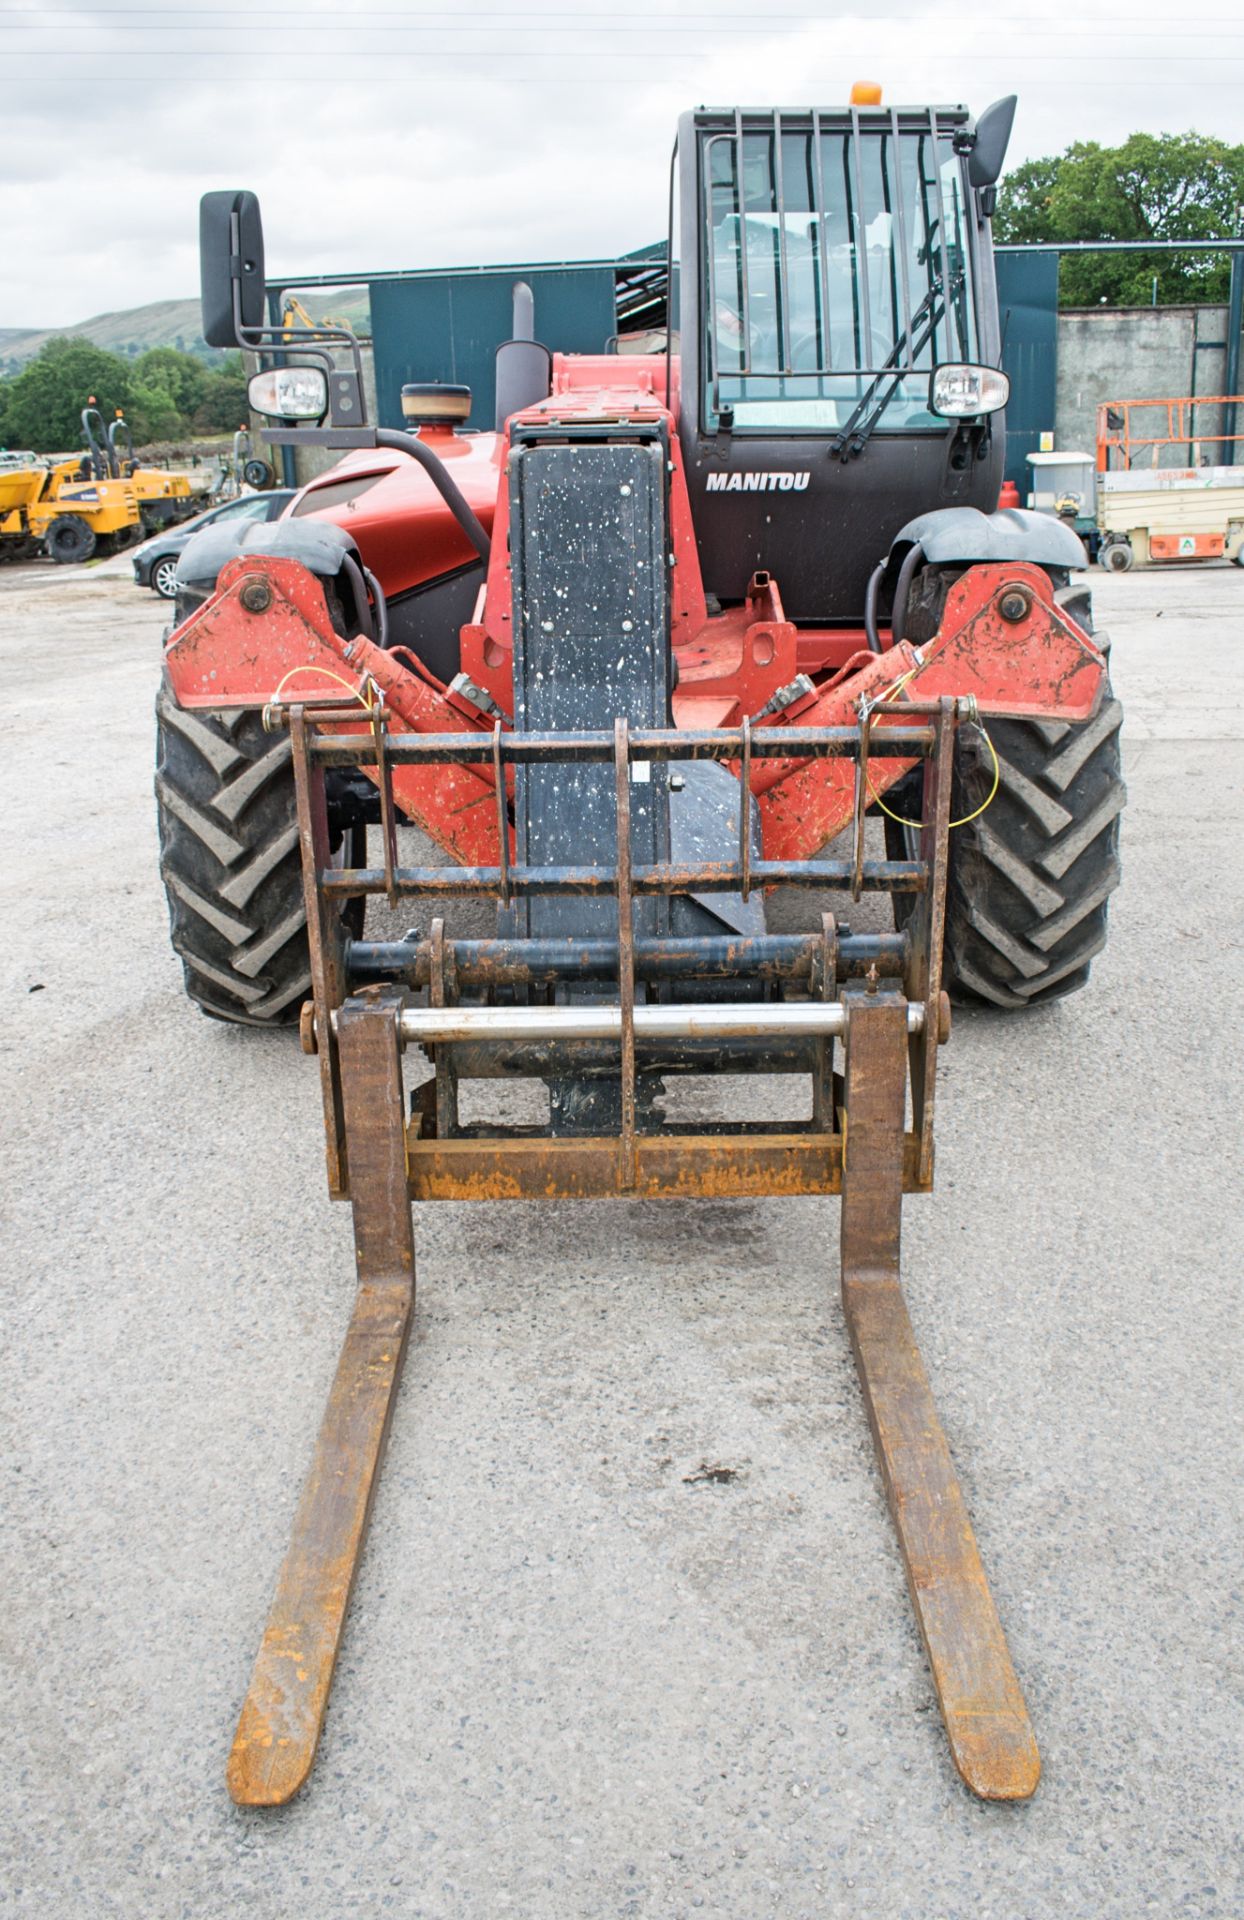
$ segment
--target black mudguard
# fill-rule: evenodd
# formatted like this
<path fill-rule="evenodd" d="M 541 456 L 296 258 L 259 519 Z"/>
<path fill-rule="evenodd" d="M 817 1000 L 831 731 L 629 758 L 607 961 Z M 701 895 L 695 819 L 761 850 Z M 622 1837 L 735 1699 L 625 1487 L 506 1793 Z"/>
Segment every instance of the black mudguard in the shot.
<path fill-rule="evenodd" d="M 211 596 L 222 568 L 240 554 L 260 554 L 295 560 L 320 579 L 337 581 L 347 557 L 359 562 L 358 548 L 350 534 L 331 522 L 307 519 L 254 523 L 230 521 L 206 527 L 192 537 L 180 555 L 177 568 L 177 609 L 179 622 Z M 340 598 L 349 604 L 355 597 L 353 583 L 348 576 L 340 581 Z M 360 619 L 353 630 L 370 630 L 370 616 Z"/>
<path fill-rule="evenodd" d="M 966 506 L 934 510 L 913 518 L 901 529 L 891 546 L 889 570 L 895 570 L 910 547 L 920 544 L 926 564 L 940 566 L 1012 561 L 1025 562 L 1048 568 L 1077 569 L 1088 565 L 1084 548 L 1075 532 L 1052 515 L 1016 508 L 1000 509 L 990 514 Z"/>

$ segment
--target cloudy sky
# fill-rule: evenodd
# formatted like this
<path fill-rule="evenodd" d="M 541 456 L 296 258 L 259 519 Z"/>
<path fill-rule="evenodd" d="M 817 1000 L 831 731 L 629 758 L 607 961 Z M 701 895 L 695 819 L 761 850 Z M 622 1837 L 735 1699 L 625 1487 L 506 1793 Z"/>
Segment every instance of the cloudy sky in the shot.
<path fill-rule="evenodd" d="M 1204 0 L 1187 11 L 1155 0 L 1108 0 L 1076 9 L 1040 0 L 881 0 L 884 10 L 777 0 L 775 11 L 727 0 L 610 9 L 599 0 L 555 0 L 545 8 L 509 0 L 468 0 L 456 7 L 308 0 L 243 5 L 11 5 L 0 0 L 0 80 L 4 109 L 6 190 L 0 197 L 0 326 L 65 326 L 96 313 L 197 291 L 197 198 L 207 187 L 254 187 L 263 199 L 269 270 L 276 274 L 581 257 L 627 251 L 662 234 L 669 151 L 678 111 L 693 104 L 841 104 L 855 78 L 880 80 L 888 103 L 965 101 L 975 112 L 1011 90 L 1021 98 L 1010 160 L 1058 151 L 1076 137 L 1114 142 L 1134 130 L 1207 132 L 1244 140 L 1244 15 L 1232 0 Z"/>

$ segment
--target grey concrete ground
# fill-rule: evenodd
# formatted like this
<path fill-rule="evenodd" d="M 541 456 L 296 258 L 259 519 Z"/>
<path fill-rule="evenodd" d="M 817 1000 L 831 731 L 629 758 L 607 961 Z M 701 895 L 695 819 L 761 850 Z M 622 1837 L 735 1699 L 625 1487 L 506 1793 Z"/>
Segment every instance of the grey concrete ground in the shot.
<path fill-rule="evenodd" d="M 289 1037 L 236 1033 L 201 1019 L 182 999 L 157 881 L 149 763 L 162 608 L 127 585 L 123 567 L 106 576 L 27 567 L 0 575 L 0 676 L 6 721 L 3 989 L 3 1703 L 0 1713 L 0 1914 L 158 1920 L 676 1916 L 958 1920 L 1240 1915 L 1240 1321 L 1244 574 L 1232 569 L 1096 580 L 1129 719 L 1125 878 L 1090 992 L 1026 1019 L 961 1015 L 944 1061 L 938 1193 L 906 1207 L 909 1300 L 1045 1758 L 1039 1795 L 1021 1809 L 975 1804 L 949 1765 L 866 1432 L 835 1294 L 835 1203 L 421 1208 L 417 1331 L 317 1770 L 302 1798 L 280 1814 L 240 1814 L 224 1794 L 223 1762 L 344 1328 L 352 1281 L 349 1219 L 324 1198 L 316 1074 Z M 737 1468 L 728 1485 L 693 1483 L 703 1462 Z"/>

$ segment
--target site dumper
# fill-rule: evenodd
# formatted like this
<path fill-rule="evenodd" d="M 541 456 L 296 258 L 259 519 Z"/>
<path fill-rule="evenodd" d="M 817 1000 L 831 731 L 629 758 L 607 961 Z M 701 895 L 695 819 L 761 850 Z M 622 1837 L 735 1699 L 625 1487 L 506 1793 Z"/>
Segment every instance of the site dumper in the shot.
<path fill-rule="evenodd" d="M 278 419 L 271 442 L 327 445 L 347 456 L 268 527 L 199 537 L 183 559 L 181 619 L 166 649 L 157 785 L 171 925 L 190 994 L 210 1016 L 261 1025 L 295 1019 L 320 1072 L 329 1190 L 354 1210 L 357 1301 L 231 1757 L 228 1784 L 240 1803 L 279 1804 L 294 1795 L 312 1764 L 411 1322 L 415 1266 L 411 1201 L 840 1195 L 842 1305 L 955 1766 L 979 1796 L 1021 1800 L 1037 1786 L 1038 1753 L 903 1301 L 898 1264 L 902 1195 L 932 1188 L 937 1060 L 955 998 L 1022 1010 L 1084 984 L 1117 874 L 1118 710 L 1081 586 L 1079 541 L 1050 516 L 998 510 L 1004 399 L 988 221 L 1015 102 L 973 119 L 961 108 L 695 112 L 678 129 L 681 355 L 552 355 L 533 336 L 529 295 L 517 289 L 514 337 L 498 347 L 496 433 L 462 432 L 470 395 L 440 386 L 405 390 L 406 432 L 366 423 L 357 345 L 346 331 L 266 328 L 259 208 L 246 192 L 207 195 L 202 214 L 205 337 L 277 359 L 252 381 L 252 404 Z M 662 1102 L 683 1074 L 784 1075 L 788 1117 L 679 1124 Z M 463 1082 L 526 1080 L 544 1117 L 520 1127 L 464 1119 Z M 825 893 L 892 898 L 893 928 L 866 930 L 824 911 Z M 466 896 L 495 902 L 495 931 L 468 939 L 446 929 L 446 907 Z M 780 886 L 815 901 L 800 932 L 769 928 L 765 900 Z M 400 908 L 410 934 L 368 940 L 359 909 L 371 898 Z M 409 865 L 404 823 L 435 841 L 446 863 Z M 887 846 L 872 845 L 865 824 L 884 807 Z"/>
<path fill-rule="evenodd" d="M 143 533 L 154 533 L 194 515 L 203 504 L 187 476 L 156 467 L 140 465 L 135 451 L 132 432 L 121 411 L 117 410 L 102 442 L 93 430 L 90 435 L 92 459 L 102 454 L 105 470 L 115 478 L 127 479 L 138 503 Z M 88 411 L 102 427 L 100 417 L 92 405 Z"/>
<path fill-rule="evenodd" d="M 80 456 L 42 460 L 0 474 L 0 558 L 25 559 L 43 553 L 59 564 L 75 564 L 124 546 L 142 530 L 137 498 L 131 483 L 118 477 L 99 478 Z"/>

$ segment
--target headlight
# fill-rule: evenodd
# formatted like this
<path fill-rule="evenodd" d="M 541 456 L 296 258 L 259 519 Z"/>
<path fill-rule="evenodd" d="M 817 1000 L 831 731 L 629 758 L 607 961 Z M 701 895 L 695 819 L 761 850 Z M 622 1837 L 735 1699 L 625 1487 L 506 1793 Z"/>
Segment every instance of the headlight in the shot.
<path fill-rule="evenodd" d="M 257 412 L 271 416 L 304 420 L 320 420 L 327 409 L 328 397 L 327 377 L 320 368 L 293 366 L 266 370 L 253 375 L 248 382 L 249 405 Z"/>
<path fill-rule="evenodd" d="M 993 368 L 968 364 L 948 364 L 936 368 L 931 378 L 929 406 L 934 413 L 951 418 L 968 418 L 991 413 L 1006 405 L 1010 383 L 1007 375 Z"/>

